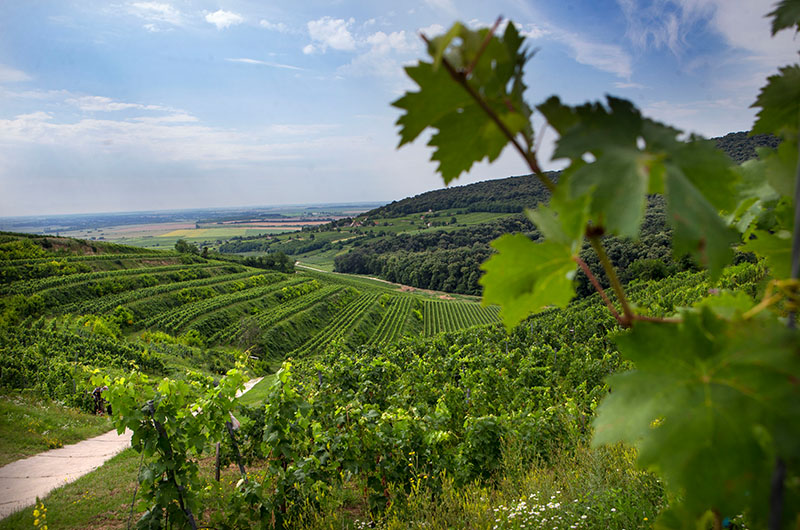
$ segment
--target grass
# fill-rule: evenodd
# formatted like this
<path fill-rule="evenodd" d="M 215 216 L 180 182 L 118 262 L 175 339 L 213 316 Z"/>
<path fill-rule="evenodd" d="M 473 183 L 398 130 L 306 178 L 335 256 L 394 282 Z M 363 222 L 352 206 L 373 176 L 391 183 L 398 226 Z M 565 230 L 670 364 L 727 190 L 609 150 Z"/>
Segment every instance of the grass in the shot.
<path fill-rule="evenodd" d="M 342 251 L 335 249 L 320 252 L 316 251 L 311 253 L 300 255 L 295 257 L 300 263 L 311 267 L 329 272 L 333 272 L 334 268 L 334 258 Z"/>
<path fill-rule="evenodd" d="M 246 393 L 239 398 L 239 402 L 243 405 L 252 406 L 262 403 L 265 399 L 270 388 L 275 378 L 275 374 L 271 374 L 264 377 L 260 382 L 255 385 Z"/>
<path fill-rule="evenodd" d="M 43 500 L 47 510 L 47 520 L 49 527 L 54 529 L 113 528 L 125 528 L 130 503 L 136 483 L 136 477 L 140 456 L 133 449 L 127 449 L 106 462 L 103 466 L 71 483 L 56 489 Z M 11 515 L 0 522 L 0 530 L 23 528 L 33 528 L 32 506 Z"/>
<path fill-rule="evenodd" d="M 50 449 L 77 442 L 111 430 L 111 424 L 107 417 L 95 416 L 57 403 L 49 400 L 36 397 L 28 393 L 0 394 L 0 466 Z"/>
<path fill-rule="evenodd" d="M 392 504 L 383 516 L 370 517 L 366 509 L 343 505 L 335 511 L 305 513 L 296 528 L 377 528 L 393 530 L 410 529 L 454 529 L 458 528 L 571 530 L 576 528 L 633 529 L 649 529 L 664 503 L 662 484 L 652 475 L 634 467 L 635 451 L 620 445 L 595 449 L 580 446 L 575 452 L 565 451 L 556 454 L 550 462 L 524 463 L 512 453 L 507 455 L 504 473 L 491 483 L 476 483 L 457 488 L 448 477 L 444 477 L 441 489 L 428 487 L 423 476 L 411 482 L 409 495 L 401 494 L 399 485 L 392 486 Z"/>

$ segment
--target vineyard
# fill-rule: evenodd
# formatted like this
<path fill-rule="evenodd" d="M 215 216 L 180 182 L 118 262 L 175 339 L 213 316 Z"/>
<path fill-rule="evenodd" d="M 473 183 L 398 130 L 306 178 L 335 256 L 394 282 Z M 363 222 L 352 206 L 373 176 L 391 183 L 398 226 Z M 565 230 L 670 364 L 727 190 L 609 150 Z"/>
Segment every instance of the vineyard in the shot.
<path fill-rule="evenodd" d="M 365 278 L 305 271 L 288 274 L 172 252 L 145 251 L 113 245 L 115 252 L 87 255 L 53 254 L 23 238 L 5 235 L 0 251 L 5 258 L 0 264 L 0 312 L 4 326 L 0 346 L 5 354 L 0 362 L 0 385 L 6 388 L 38 388 L 50 397 L 81 402 L 84 390 L 75 383 L 79 373 L 96 368 L 117 374 L 132 366 L 157 374 L 179 374 L 192 364 L 211 373 L 223 373 L 234 364 L 234 351 L 247 350 L 266 369 L 280 363 L 285 356 L 299 357 L 320 355 L 332 343 L 354 348 L 361 344 L 389 342 L 422 331 L 422 322 L 437 322 L 434 326 L 425 325 L 425 335 L 498 322 L 496 308 L 484 308 L 471 300 L 433 301 L 430 296 L 400 293 L 394 285 Z M 85 354 L 98 349 L 97 340 L 109 341 L 100 355 Z M 80 247 L 66 239 L 58 248 Z M 115 353 L 114 340 L 124 347 L 124 353 Z M 35 369 L 49 373 L 46 378 L 33 374 Z"/>

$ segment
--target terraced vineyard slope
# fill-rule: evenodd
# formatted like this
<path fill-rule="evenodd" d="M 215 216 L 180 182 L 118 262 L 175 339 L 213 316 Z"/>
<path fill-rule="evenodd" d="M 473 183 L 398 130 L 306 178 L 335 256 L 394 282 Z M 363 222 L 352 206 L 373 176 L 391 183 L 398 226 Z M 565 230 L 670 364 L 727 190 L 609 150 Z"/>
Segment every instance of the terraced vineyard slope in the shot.
<path fill-rule="evenodd" d="M 0 238 L 0 329 L 0 388 L 39 388 L 52 397 L 90 404 L 79 384 L 82 372 L 97 368 L 114 373 L 135 367 L 156 374 L 180 374 L 191 368 L 220 374 L 232 366 L 237 352 L 246 351 L 257 363 L 257 370 L 268 371 L 289 355 L 296 357 L 320 355 L 332 342 L 352 349 L 364 344 L 390 343 L 406 335 L 427 335 L 497 322 L 497 308 L 483 308 L 471 297 L 451 298 L 440 293 L 418 291 L 370 278 L 305 270 L 288 273 L 253 268 L 237 263 L 169 252 L 97 246 L 90 255 L 78 254 L 76 249 L 92 249 L 81 242 L 64 238 L 33 238 L 5 233 Z"/>

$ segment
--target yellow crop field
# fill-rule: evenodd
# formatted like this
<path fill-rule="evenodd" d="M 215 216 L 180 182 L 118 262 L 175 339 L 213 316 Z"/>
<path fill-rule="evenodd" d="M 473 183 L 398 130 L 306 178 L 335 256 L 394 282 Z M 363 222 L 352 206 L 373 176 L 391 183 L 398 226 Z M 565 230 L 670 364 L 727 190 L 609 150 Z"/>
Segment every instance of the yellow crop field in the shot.
<path fill-rule="evenodd" d="M 201 237 L 205 236 L 209 229 L 182 229 L 174 230 L 168 233 L 162 234 L 157 237 Z"/>

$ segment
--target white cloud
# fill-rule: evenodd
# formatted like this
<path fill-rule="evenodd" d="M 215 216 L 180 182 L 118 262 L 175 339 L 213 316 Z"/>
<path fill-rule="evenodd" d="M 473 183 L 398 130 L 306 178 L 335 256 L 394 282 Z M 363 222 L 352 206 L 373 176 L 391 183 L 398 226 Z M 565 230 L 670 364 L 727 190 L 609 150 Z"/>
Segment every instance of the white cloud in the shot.
<path fill-rule="evenodd" d="M 247 58 L 226 58 L 225 60 L 229 62 L 233 62 L 240 63 L 267 66 L 277 68 L 295 70 L 301 71 L 305 69 L 298 67 L 290 65 L 278 63 L 259 60 Z"/>
<path fill-rule="evenodd" d="M 687 41 L 698 28 L 705 26 L 722 37 L 730 47 L 750 53 L 752 59 L 768 61 L 776 65 L 796 61 L 797 46 L 791 31 L 786 31 L 774 38 L 770 38 L 770 21 L 764 16 L 774 8 L 775 0 L 617 0 L 628 24 L 626 35 L 639 49 L 656 48 L 667 48 L 677 55 L 683 53 L 688 45 Z"/>
<path fill-rule="evenodd" d="M 197 122 L 198 120 L 196 117 L 185 113 L 177 113 L 163 116 L 151 117 L 137 117 L 132 119 L 132 121 L 151 124 L 172 123 L 182 123 Z"/>
<path fill-rule="evenodd" d="M 69 104 L 77 107 L 84 111 L 91 112 L 99 111 L 100 112 L 111 112 L 131 109 L 148 110 L 170 110 L 166 107 L 155 105 L 147 105 L 135 103 L 128 103 L 116 101 L 110 98 L 101 96 L 79 96 L 66 99 L 65 102 Z"/>
<path fill-rule="evenodd" d="M 405 75 L 400 64 L 402 60 L 409 57 L 418 51 L 421 45 L 413 34 L 409 34 L 404 31 L 393 32 L 388 34 L 378 31 L 368 36 L 363 42 L 369 48 L 354 58 L 350 63 L 342 66 L 338 70 L 342 75 L 363 76 L 375 76 L 392 79 L 405 79 Z"/>
<path fill-rule="evenodd" d="M 514 24 L 522 36 L 531 39 L 537 39 L 542 38 L 549 35 L 550 31 L 546 29 L 535 24 L 530 23 L 528 24 Z"/>
<path fill-rule="evenodd" d="M 643 89 L 647 88 L 646 86 L 638 83 L 630 82 L 615 82 L 613 87 L 620 89 Z"/>
<path fill-rule="evenodd" d="M 304 53 L 311 53 L 318 50 L 324 53 L 329 47 L 336 50 L 347 51 L 353 51 L 356 47 L 356 42 L 348 28 L 354 23 L 353 17 L 346 21 L 342 19 L 334 19 L 328 15 L 317 20 L 309 21 L 307 25 L 309 33 L 313 44 L 312 48 L 307 47 L 303 49 Z"/>
<path fill-rule="evenodd" d="M 574 59 L 578 62 L 615 75 L 625 79 L 630 79 L 632 72 L 632 60 L 629 54 L 619 46 L 615 45 L 589 41 L 578 35 L 570 32 L 549 27 L 550 34 L 554 39 L 568 46 Z"/>
<path fill-rule="evenodd" d="M 642 109 L 643 115 L 671 125 L 688 132 L 698 133 L 707 137 L 713 137 L 722 136 L 730 132 L 749 130 L 753 123 L 755 112 L 751 109 L 746 109 L 746 104 L 734 97 L 723 97 L 718 99 L 681 102 L 677 102 L 662 100 L 647 104 Z"/>
<path fill-rule="evenodd" d="M 445 12 L 451 15 L 457 15 L 458 11 L 453 1 L 454 0 L 425 0 L 425 3 L 430 7 L 436 10 L 440 10 Z"/>
<path fill-rule="evenodd" d="M 184 18 L 181 12 L 168 3 L 154 2 L 135 2 L 128 5 L 128 12 L 149 22 L 143 26 L 152 32 L 161 30 L 161 25 L 180 26 L 184 25 Z"/>
<path fill-rule="evenodd" d="M 443 34 L 445 30 L 444 26 L 434 23 L 434 24 L 419 29 L 417 32 L 429 38 Z"/>
<path fill-rule="evenodd" d="M 224 29 L 234 25 L 240 24 L 244 22 L 244 18 L 238 14 L 220 9 L 215 12 L 206 14 L 205 19 L 207 22 L 216 26 L 218 30 Z"/>
<path fill-rule="evenodd" d="M 287 25 L 281 22 L 275 23 L 269 21 L 263 18 L 259 23 L 260 26 L 264 28 L 272 31 L 276 31 L 280 33 L 289 33 L 290 29 Z"/>
<path fill-rule="evenodd" d="M 671 0 L 651 0 L 646 4 L 638 0 L 616 0 L 626 19 L 627 24 L 626 35 L 636 48 L 644 50 L 651 46 L 657 49 L 666 47 L 678 56 L 685 46 L 685 33 L 687 28 L 682 25 L 682 15 Z"/>
<path fill-rule="evenodd" d="M 196 116 L 181 110 L 159 105 L 120 102 L 107 97 L 78 95 L 65 91 L 36 92 L 19 96 L 45 102 L 49 108 L 60 108 L 64 110 L 46 112 L 42 110 L 17 115 L 10 119 L 0 119 L 0 145 L 7 147 L 12 145 L 58 149 L 77 157 L 128 156 L 161 162 L 186 162 L 197 167 L 215 167 L 283 160 L 307 160 L 310 153 L 329 150 L 328 141 L 336 144 L 341 150 L 347 143 L 344 136 L 329 136 L 329 132 L 340 127 L 334 124 L 275 124 L 253 130 L 240 131 L 202 125 Z M 87 112 L 100 111 L 128 111 L 123 118 L 97 118 L 93 116 L 73 119 L 69 107 L 76 107 Z"/>
<path fill-rule="evenodd" d="M 311 44 L 309 44 L 302 48 L 303 53 L 307 55 L 313 54 L 316 50 L 315 47 Z"/>
<path fill-rule="evenodd" d="M 0 64 L 0 83 L 6 83 L 19 82 L 31 80 L 31 77 L 23 71 L 19 70 Z"/>
<path fill-rule="evenodd" d="M 391 52 L 397 52 L 401 53 L 413 51 L 416 47 L 409 41 L 409 37 L 404 31 L 394 32 L 387 34 L 381 31 L 379 31 L 368 36 L 366 42 L 371 46 L 371 50 L 381 54 L 387 54 Z"/>

